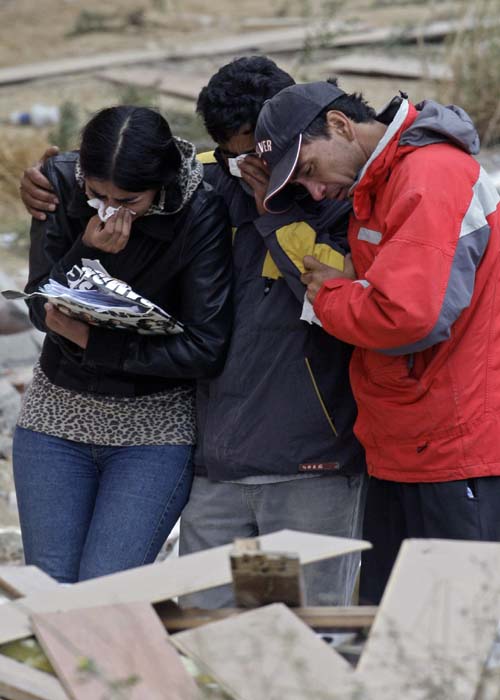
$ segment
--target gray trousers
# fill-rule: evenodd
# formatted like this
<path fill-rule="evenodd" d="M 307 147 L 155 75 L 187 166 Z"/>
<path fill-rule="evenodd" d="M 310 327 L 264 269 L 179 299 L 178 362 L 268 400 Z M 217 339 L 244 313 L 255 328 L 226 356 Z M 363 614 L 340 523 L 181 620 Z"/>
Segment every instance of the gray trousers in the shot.
<path fill-rule="evenodd" d="M 266 534 L 286 528 L 327 535 L 351 538 L 361 538 L 363 513 L 366 490 L 366 478 L 363 474 L 349 477 L 322 475 L 317 477 L 255 485 L 209 481 L 206 477 L 195 476 L 189 500 L 181 515 L 179 553 L 183 555 L 230 543 L 236 538 L 252 537 Z M 360 554 L 351 554 L 304 566 L 306 605 L 349 605 L 359 568 Z M 183 597 L 179 600 L 182 606 L 207 608 L 230 607 L 235 605 L 230 586 L 223 586 Z"/>

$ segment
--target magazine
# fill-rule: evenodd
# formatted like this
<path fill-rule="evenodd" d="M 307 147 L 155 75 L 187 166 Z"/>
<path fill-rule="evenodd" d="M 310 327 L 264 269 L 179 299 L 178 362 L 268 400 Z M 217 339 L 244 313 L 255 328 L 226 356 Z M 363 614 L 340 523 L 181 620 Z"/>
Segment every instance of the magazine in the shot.
<path fill-rule="evenodd" d="M 0 293 L 7 299 L 27 299 L 39 296 L 43 297 L 61 312 L 90 324 L 109 328 L 135 331 L 142 334 L 177 334 L 183 332 L 183 325 L 164 310 L 149 300 L 136 293 L 128 284 L 109 275 L 98 260 L 82 259 L 82 265 L 75 265 L 66 274 L 68 287 L 52 279 L 35 292 L 28 294 L 13 290 L 6 290 Z"/>

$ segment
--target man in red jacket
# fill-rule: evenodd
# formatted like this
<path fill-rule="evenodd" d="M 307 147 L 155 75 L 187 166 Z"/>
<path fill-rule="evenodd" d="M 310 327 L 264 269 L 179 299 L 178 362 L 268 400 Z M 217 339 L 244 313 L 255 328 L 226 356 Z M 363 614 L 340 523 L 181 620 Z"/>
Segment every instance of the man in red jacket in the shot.
<path fill-rule="evenodd" d="M 500 540 L 500 237 L 499 198 L 494 185 L 472 156 L 479 148 L 478 136 L 468 116 L 460 109 L 427 101 L 415 106 L 402 94 L 377 115 L 359 95 L 347 95 L 332 81 L 288 87 L 265 104 L 255 130 L 259 151 L 270 169 L 270 182 L 263 204 L 268 211 L 285 211 L 297 186 L 305 187 L 315 199 L 351 199 L 353 207 L 348 234 L 353 264 L 340 273 L 312 258 L 305 258 L 306 272 L 302 277 L 317 315 L 328 332 L 356 346 L 349 372 L 359 412 L 355 431 L 364 446 L 371 475 L 364 534 L 375 545 L 364 561 L 361 595 L 369 602 L 379 601 L 402 539 L 409 537 Z"/>

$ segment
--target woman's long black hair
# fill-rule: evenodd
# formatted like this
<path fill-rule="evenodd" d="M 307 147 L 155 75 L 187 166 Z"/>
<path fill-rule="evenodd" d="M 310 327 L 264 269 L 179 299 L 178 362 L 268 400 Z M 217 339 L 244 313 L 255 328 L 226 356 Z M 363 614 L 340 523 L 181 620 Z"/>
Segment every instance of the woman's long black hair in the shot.
<path fill-rule="evenodd" d="M 112 182 L 115 186 L 127 191 L 138 192 L 167 186 L 177 178 L 181 162 L 181 155 L 173 137 L 168 123 L 162 115 L 149 108 L 134 106 L 116 106 L 103 109 L 93 116 L 83 129 L 80 150 L 80 163 L 84 176 Z"/>

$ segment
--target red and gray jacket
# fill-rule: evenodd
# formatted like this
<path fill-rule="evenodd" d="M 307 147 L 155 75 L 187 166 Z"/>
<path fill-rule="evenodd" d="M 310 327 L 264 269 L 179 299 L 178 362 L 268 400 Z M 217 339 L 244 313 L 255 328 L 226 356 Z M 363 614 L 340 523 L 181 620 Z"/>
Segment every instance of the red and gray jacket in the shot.
<path fill-rule="evenodd" d="M 349 383 L 349 364 L 352 348 L 323 331 L 320 327 L 300 320 L 305 288 L 300 281 L 304 254 L 314 254 L 327 263 L 342 270 L 350 203 L 310 203 L 283 215 L 258 216 L 253 196 L 245 192 L 239 180 L 228 175 L 209 153 L 199 157 L 205 164 L 205 178 L 226 201 L 233 227 L 234 315 L 232 336 L 224 370 L 218 377 L 198 383 L 197 405 L 199 432 L 195 461 L 197 473 L 207 473 L 212 480 L 233 480 L 249 476 L 298 474 L 302 472 L 327 472 L 331 474 L 355 474 L 365 470 L 364 453 L 353 432 L 356 409 Z"/>
<path fill-rule="evenodd" d="M 355 431 L 366 449 L 369 472 L 378 478 L 402 482 L 438 482 L 500 474 L 500 238 L 499 197 L 490 179 L 470 154 L 478 151 L 477 133 L 464 111 L 454 107 L 446 108 L 429 101 L 415 107 L 405 99 L 397 99 L 377 118 L 388 123 L 387 131 L 363 169 L 354 188 L 353 207 L 348 236 L 358 280 L 328 280 L 318 294 L 314 307 L 326 330 L 356 347 L 351 364 L 351 382 L 359 410 Z"/>

